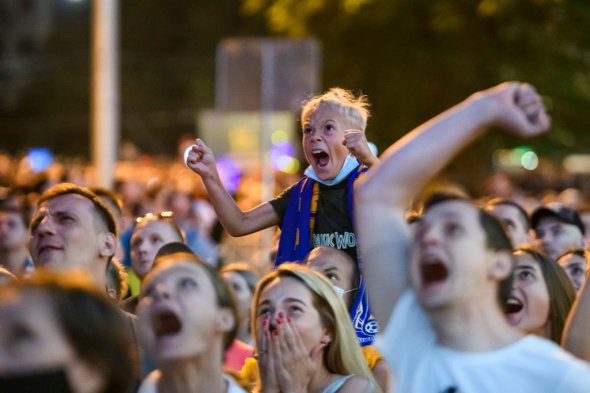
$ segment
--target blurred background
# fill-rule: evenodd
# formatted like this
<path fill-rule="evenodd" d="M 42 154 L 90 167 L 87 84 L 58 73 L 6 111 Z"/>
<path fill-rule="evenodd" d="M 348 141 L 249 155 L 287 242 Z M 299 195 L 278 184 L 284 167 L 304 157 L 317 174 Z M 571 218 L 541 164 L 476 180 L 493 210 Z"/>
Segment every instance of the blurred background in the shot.
<path fill-rule="evenodd" d="M 529 177 L 541 171 L 544 179 L 553 176 L 563 180 L 562 170 L 578 178 L 590 170 L 588 155 L 590 151 L 590 116 L 590 3 L 586 0 L 268 0 L 167 1 L 125 0 L 118 2 L 119 137 L 118 156 L 128 161 L 143 157 L 174 159 L 183 143 L 195 136 L 225 132 L 210 129 L 221 121 L 210 111 L 263 109 L 264 93 L 252 87 L 262 85 L 264 77 L 246 86 L 230 77 L 239 73 L 240 63 L 231 63 L 231 42 L 242 43 L 257 38 L 305 41 L 310 47 L 282 58 L 280 64 L 301 62 L 304 71 L 295 100 L 336 85 L 367 94 L 373 109 L 366 134 L 382 150 L 406 132 L 475 91 L 512 79 L 532 82 L 544 96 L 553 119 L 553 131 L 545 137 L 528 142 L 516 141 L 500 133 L 492 133 L 458 158 L 450 169 L 451 177 L 475 193 L 491 169 Z M 0 107 L 1 151 L 15 157 L 40 153 L 35 160 L 61 159 L 87 163 L 91 158 L 91 84 L 92 0 L 0 0 Z M 270 104 L 267 109 L 287 111 L 291 116 L 279 121 L 281 126 L 270 125 L 270 131 L 285 131 L 297 154 L 298 127 L 296 105 Z M 273 77 L 272 102 L 285 93 L 278 82 L 291 73 L 288 67 Z M 247 94 L 239 104 L 227 99 L 228 90 Z M 282 163 L 292 172 L 305 167 Z M 249 101 L 261 103 L 250 108 L 242 107 Z M 264 69 L 262 59 L 253 68 Z"/>

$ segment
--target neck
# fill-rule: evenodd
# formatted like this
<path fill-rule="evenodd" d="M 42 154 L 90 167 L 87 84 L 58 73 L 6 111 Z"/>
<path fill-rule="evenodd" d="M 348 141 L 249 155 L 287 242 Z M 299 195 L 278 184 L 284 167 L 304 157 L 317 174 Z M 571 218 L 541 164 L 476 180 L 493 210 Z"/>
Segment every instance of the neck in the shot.
<path fill-rule="evenodd" d="M 522 338 L 522 334 L 510 325 L 497 302 L 495 294 L 491 296 L 484 296 L 456 306 L 443 308 L 428 312 L 440 345 L 456 350 L 472 352 L 479 352 L 495 350 L 515 342 Z"/>
<path fill-rule="evenodd" d="M 18 249 L 0 249 L 0 260 L 7 269 L 14 274 L 18 274 L 22 272 L 26 258 L 29 256 L 28 251 L 24 248 L 20 248 Z"/>
<path fill-rule="evenodd" d="M 158 390 L 159 393 L 174 393 L 178 392 L 189 393 L 224 393 L 227 389 L 225 380 L 223 378 L 221 356 L 214 357 L 201 355 L 198 357 L 189 358 L 164 364 L 160 366 L 161 376 L 159 381 Z"/>
<path fill-rule="evenodd" d="M 236 336 L 237 339 L 246 344 L 249 344 L 251 340 L 251 336 L 249 330 L 249 325 L 246 321 L 245 323 L 242 323 L 237 331 Z"/>
<path fill-rule="evenodd" d="M 331 383 L 334 376 L 335 375 L 328 371 L 324 364 L 324 352 L 317 357 L 318 361 L 314 370 L 316 370 L 312 375 L 308 384 L 307 388 L 307 392 L 313 393 L 318 392 L 323 392 L 326 387 Z"/>

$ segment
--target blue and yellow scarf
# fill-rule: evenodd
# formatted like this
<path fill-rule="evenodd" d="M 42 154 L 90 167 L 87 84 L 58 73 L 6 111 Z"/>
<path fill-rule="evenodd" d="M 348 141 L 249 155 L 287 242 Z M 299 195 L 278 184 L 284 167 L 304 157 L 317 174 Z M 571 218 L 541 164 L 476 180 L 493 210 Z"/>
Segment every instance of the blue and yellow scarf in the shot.
<path fill-rule="evenodd" d="M 292 188 L 282 224 L 281 233 L 275 268 L 285 262 L 302 261 L 311 250 L 313 233 L 317 211 L 319 195 L 319 183 L 310 177 L 306 176 Z M 358 291 L 351 312 L 351 320 L 361 347 L 372 344 L 379 327 L 371 315 L 364 281 L 361 275 Z M 347 187 L 348 199 L 348 213 L 352 222 L 354 218 L 353 210 L 354 206 L 354 196 L 353 192 L 354 184 L 361 174 L 367 171 L 368 167 L 358 164 L 349 174 Z"/>

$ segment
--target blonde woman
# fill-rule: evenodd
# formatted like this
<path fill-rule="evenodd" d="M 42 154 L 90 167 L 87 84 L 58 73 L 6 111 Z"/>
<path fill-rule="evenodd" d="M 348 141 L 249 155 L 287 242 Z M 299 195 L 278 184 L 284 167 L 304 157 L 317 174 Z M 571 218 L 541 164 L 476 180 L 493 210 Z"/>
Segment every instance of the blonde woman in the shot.
<path fill-rule="evenodd" d="M 351 324 L 346 308 L 330 282 L 321 275 L 303 266 L 295 264 L 282 264 L 277 270 L 270 273 L 261 280 L 254 296 L 254 307 L 252 313 L 252 330 L 258 356 L 258 365 L 260 373 L 258 391 L 266 393 L 277 392 L 320 392 L 324 393 L 341 392 L 374 392 L 379 391 L 363 357 Z"/>

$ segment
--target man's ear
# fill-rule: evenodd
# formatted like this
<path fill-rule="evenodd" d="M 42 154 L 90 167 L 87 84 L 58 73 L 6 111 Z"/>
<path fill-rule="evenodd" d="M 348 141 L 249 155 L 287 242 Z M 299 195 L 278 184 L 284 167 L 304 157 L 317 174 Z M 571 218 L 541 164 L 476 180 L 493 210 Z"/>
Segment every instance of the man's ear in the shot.
<path fill-rule="evenodd" d="M 513 270 L 513 257 L 512 252 L 506 251 L 493 251 L 492 259 L 492 263 L 489 270 L 490 276 L 498 280 L 502 280 L 508 277 L 512 274 Z"/>
<path fill-rule="evenodd" d="M 117 297 L 116 290 L 113 288 L 107 288 L 106 293 L 109 298 L 115 301 L 117 301 Z"/>
<path fill-rule="evenodd" d="M 101 257 L 110 257 L 115 255 L 117 244 L 117 239 L 113 233 L 108 232 L 104 232 L 98 235 L 99 245 L 99 253 Z"/>
<path fill-rule="evenodd" d="M 235 318 L 234 314 L 230 308 L 221 308 L 216 316 L 216 326 L 219 331 L 226 333 L 232 330 L 235 326 L 237 322 Z"/>

